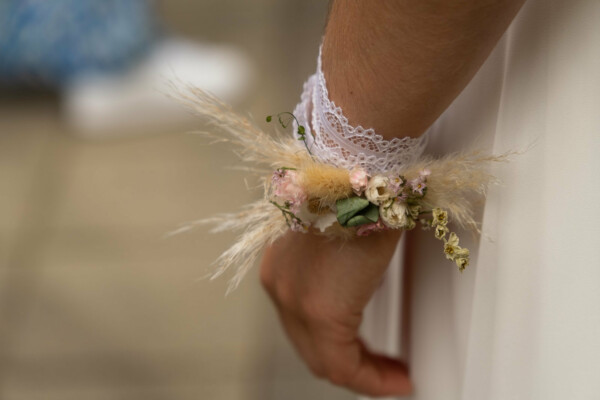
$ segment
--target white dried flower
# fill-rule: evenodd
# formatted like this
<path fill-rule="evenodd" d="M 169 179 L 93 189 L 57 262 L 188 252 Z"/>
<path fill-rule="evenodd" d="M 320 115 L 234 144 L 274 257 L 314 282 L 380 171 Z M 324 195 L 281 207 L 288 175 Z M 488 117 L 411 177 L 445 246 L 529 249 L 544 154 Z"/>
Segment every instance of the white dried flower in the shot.
<path fill-rule="evenodd" d="M 434 229 L 435 229 L 435 237 L 440 240 L 445 239 L 446 235 L 449 231 L 448 227 L 444 225 L 436 225 Z"/>
<path fill-rule="evenodd" d="M 320 232 L 325 232 L 325 230 L 331 226 L 336 222 L 337 222 L 337 217 L 335 213 L 328 213 L 323 215 L 319 216 L 313 224 L 314 227 L 320 230 Z"/>
<path fill-rule="evenodd" d="M 449 236 L 448 240 L 445 240 L 444 248 L 444 252 L 446 256 L 447 259 L 451 260 L 455 260 L 457 256 L 457 252 L 459 252 L 461 248 L 459 246 L 459 239 L 457 235 L 453 232 L 449 234 Z"/>
<path fill-rule="evenodd" d="M 446 211 L 439 208 L 434 208 L 433 211 L 433 225 L 443 225 L 445 226 L 448 222 L 448 215 Z"/>
<path fill-rule="evenodd" d="M 380 206 L 380 216 L 384 224 L 389 227 L 397 229 L 400 228 L 405 228 L 409 226 L 411 219 L 407 215 L 407 207 L 405 203 L 398 201 L 394 200 L 391 204 L 385 204 Z"/>
<path fill-rule="evenodd" d="M 460 247 L 456 252 L 456 257 L 454 260 L 456 264 L 461 272 L 469 265 L 470 255 L 468 248 L 464 248 Z"/>
<path fill-rule="evenodd" d="M 393 194 L 389 188 L 390 183 L 389 178 L 381 175 L 376 175 L 371 178 L 368 183 L 365 192 L 365 196 L 370 202 L 380 206 L 391 198 Z"/>

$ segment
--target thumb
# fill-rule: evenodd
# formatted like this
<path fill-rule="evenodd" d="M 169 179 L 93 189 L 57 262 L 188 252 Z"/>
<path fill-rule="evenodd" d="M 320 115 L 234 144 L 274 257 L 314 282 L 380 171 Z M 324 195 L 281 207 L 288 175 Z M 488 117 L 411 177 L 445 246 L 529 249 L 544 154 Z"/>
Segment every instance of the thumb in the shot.
<path fill-rule="evenodd" d="M 405 363 L 399 360 L 370 352 L 361 341 L 361 356 L 358 368 L 354 375 L 354 379 L 350 382 L 349 387 L 357 392 L 367 395 L 376 396 L 397 395 L 402 396 L 411 395 L 413 388 L 408 373 L 408 369 Z"/>

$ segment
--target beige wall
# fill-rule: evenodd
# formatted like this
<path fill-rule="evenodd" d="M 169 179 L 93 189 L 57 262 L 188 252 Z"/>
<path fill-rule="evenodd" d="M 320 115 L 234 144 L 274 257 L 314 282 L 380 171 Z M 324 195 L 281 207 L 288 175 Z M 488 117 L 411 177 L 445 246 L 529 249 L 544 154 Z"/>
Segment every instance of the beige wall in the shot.
<path fill-rule="evenodd" d="M 312 378 L 289 346 L 277 322 L 275 312 L 259 286 L 255 269 L 237 291 L 224 299 L 225 279 L 209 282 L 197 280 L 234 236 L 226 234 L 214 236 L 202 229 L 164 241 L 161 236 L 181 222 L 219 212 L 233 210 L 261 193 L 246 191 L 242 173 L 224 169 L 238 161 L 225 147 L 206 147 L 199 137 L 182 133 L 197 123 L 121 139 L 85 141 L 63 123 L 59 95 L 0 93 L 0 399 L 144 399 L 259 399 L 348 399 L 354 396 Z M 251 111 L 260 121 L 265 114 L 291 109 L 299 97 L 302 82 L 313 70 L 327 7 L 323 1 L 168 0 L 159 5 L 171 31 L 197 39 L 233 43 L 245 51 L 257 70 L 253 91 L 237 108 Z"/>

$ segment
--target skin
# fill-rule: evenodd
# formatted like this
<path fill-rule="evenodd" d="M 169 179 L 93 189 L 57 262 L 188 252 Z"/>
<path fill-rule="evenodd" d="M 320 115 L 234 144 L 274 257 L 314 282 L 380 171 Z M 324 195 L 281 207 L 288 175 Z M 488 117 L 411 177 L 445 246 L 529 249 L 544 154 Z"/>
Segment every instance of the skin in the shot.
<path fill-rule="evenodd" d="M 488 56 L 525 0 L 399 0 L 349 1 L 335 1 L 332 5 L 323 45 L 323 69 L 331 99 L 340 106 L 351 124 L 374 128 L 377 133 L 388 139 L 405 136 L 418 137 L 434 122 L 464 88 Z"/>
<path fill-rule="evenodd" d="M 339 0 L 332 3 L 323 46 L 323 68 L 331 99 L 343 109 L 351 124 L 372 127 L 381 135 L 388 139 L 405 136 L 418 137 L 436 120 L 472 78 L 491 51 L 522 5 L 525 0 L 418 0 Z M 407 368 L 402 362 L 374 354 L 365 347 L 359 337 L 358 332 L 365 306 L 377 288 L 390 261 L 400 236 L 400 231 L 387 231 L 344 243 L 340 240 L 327 240 L 316 235 L 289 232 L 265 251 L 261 266 L 261 282 L 274 303 L 285 331 L 301 357 L 316 376 L 327 379 L 334 384 L 371 396 L 408 395 L 413 391 Z"/>
<path fill-rule="evenodd" d="M 362 317 L 362 312 L 381 280 L 396 246 L 401 231 L 390 231 L 385 234 L 373 235 L 344 243 L 340 240 L 326 240 L 316 235 L 290 232 L 265 253 L 261 270 L 262 283 L 275 304 L 285 331 L 307 365 L 316 376 L 328 379 L 333 383 L 372 396 L 394 393 L 409 393 L 411 389 L 406 366 L 399 361 L 373 354 L 366 349 L 357 334 Z"/>

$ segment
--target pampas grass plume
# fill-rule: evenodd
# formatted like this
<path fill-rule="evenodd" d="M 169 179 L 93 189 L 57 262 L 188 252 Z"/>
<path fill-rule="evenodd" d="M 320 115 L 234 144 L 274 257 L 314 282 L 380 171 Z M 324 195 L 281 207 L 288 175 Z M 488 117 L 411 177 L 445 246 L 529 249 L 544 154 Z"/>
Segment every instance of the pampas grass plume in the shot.
<path fill-rule="evenodd" d="M 302 170 L 301 178 L 302 184 L 309 199 L 319 199 L 321 207 L 325 207 L 334 205 L 336 200 L 346 198 L 351 196 L 353 192 L 349 179 L 349 171 L 324 164 L 319 164 L 313 162 L 305 166 Z"/>

